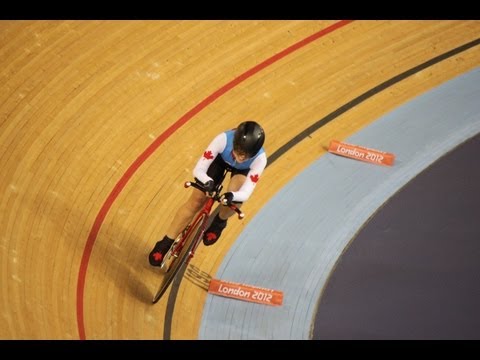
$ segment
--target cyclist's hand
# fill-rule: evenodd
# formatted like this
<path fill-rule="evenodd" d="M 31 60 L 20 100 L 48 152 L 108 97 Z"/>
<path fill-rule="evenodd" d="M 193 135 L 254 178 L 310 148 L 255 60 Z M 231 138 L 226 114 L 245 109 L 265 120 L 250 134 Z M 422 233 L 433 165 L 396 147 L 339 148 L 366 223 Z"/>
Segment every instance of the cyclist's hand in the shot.
<path fill-rule="evenodd" d="M 203 184 L 204 189 L 208 192 L 212 192 L 214 189 L 214 181 L 212 180 L 210 180 L 208 181 Z"/>
<path fill-rule="evenodd" d="M 233 197 L 233 193 L 231 192 L 226 192 L 228 193 L 224 193 L 221 197 L 221 201 L 223 205 L 228 205 L 229 207 L 232 203 Z"/>

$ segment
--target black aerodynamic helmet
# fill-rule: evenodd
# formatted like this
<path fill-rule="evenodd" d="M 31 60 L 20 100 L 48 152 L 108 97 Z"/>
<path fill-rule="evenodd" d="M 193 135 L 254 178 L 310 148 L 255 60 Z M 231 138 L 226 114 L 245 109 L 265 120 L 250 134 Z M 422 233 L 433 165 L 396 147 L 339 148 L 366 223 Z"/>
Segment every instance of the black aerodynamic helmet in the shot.
<path fill-rule="evenodd" d="M 251 158 L 257 154 L 263 145 L 265 140 L 265 134 L 263 129 L 257 122 L 253 121 L 245 121 L 240 124 L 236 129 L 233 142 L 234 150 L 240 152 L 247 154 L 247 156 Z"/>

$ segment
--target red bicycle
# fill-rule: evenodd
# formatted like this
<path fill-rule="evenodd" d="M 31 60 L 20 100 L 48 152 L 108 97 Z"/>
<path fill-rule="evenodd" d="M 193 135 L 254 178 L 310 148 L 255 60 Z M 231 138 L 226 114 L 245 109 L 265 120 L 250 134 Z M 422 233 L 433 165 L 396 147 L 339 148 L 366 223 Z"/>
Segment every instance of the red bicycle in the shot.
<path fill-rule="evenodd" d="M 170 248 L 165 255 L 160 267 L 165 272 L 160 285 L 151 302 L 154 304 L 161 298 L 182 268 L 186 267 L 191 259 L 192 259 L 205 231 L 210 224 L 210 220 L 213 204 L 218 202 L 225 206 L 228 206 L 237 213 L 239 219 L 244 218 L 244 213 L 234 204 L 228 205 L 224 204 L 221 199 L 221 192 L 223 188 L 222 182 L 230 169 L 226 169 L 223 174 L 219 184 L 210 192 L 205 189 L 199 182 L 185 182 L 185 188 L 192 186 L 198 189 L 206 194 L 207 199 L 203 207 L 197 214 L 189 225 L 179 234 Z"/>

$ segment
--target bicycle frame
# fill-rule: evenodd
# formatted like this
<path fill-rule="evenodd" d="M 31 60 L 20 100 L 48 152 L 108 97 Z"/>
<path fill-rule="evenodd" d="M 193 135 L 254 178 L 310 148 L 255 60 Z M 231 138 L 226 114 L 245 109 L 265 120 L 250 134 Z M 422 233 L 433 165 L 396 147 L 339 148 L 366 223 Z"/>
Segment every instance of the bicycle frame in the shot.
<path fill-rule="evenodd" d="M 162 282 L 157 292 L 153 298 L 152 303 L 156 303 L 160 299 L 181 269 L 186 267 L 193 257 L 206 229 L 214 202 L 218 202 L 228 206 L 238 214 L 239 219 L 244 218 L 244 214 L 235 204 L 227 205 L 222 202 L 220 194 L 223 188 L 222 183 L 229 169 L 226 169 L 219 183 L 213 191 L 209 192 L 200 184 L 196 182 L 185 182 L 184 187 L 188 188 L 191 186 L 205 193 L 207 198 L 201 210 L 197 213 L 192 221 L 176 239 L 172 246 L 166 254 L 160 268 L 167 273 Z"/>
<path fill-rule="evenodd" d="M 190 260 L 194 255 L 195 251 L 198 246 L 203 235 L 206 229 L 213 205 L 216 201 L 220 203 L 220 193 L 223 187 L 222 185 L 218 185 L 220 186 L 215 190 L 213 194 L 207 194 L 207 199 L 203 207 L 197 214 L 194 219 L 191 223 L 191 225 L 196 225 L 197 221 L 202 221 L 199 234 L 195 238 L 193 242 L 193 246 L 185 263 L 188 264 Z M 243 219 L 244 215 L 238 207 L 233 204 L 232 203 L 229 207 L 236 212 L 237 212 L 239 219 Z M 206 192 L 198 183 L 187 182 L 183 185 L 187 188 L 192 186 L 200 190 Z M 190 231 L 195 229 L 195 226 L 191 226 L 183 238 L 188 238 Z M 202 220 L 198 220 L 204 217 Z M 225 174 L 222 176 L 225 177 Z"/>

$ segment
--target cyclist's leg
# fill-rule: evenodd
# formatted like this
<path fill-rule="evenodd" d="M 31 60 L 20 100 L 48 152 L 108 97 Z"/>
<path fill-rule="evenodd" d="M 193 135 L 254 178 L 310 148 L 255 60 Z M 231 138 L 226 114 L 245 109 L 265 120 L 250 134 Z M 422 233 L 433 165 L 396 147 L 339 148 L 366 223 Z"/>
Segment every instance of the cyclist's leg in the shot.
<path fill-rule="evenodd" d="M 235 212 L 226 206 L 220 206 L 218 214 L 216 215 L 208 229 L 206 231 L 204 235 L 203 241 L 206 246 L 213 245 L 219 238 L 222 232 L 227 225 L 228 218 L 232 216 Z M 239 173 L 235 173 L 237 174 L 233 174 L 227 187 L 227 191 L 238 191 L 246 180 L 246 175 Z M 241 208 L 241 203 L 235 203 L 237 207 Z"/>
<path fill-rule="evenodd" d="M 179 207 L 170 225 L 166 234 L 163 239 L 157 242 L 149 254 L 149 263 L 153 266 L 161 266 L 164 256 L 169 250 L 178 234 L 189 224 L 193 217 L 200 209 L 204 203 L 206 198 L 203 192 L 192 187 L 192 192 L 188 200 L 183 205 Z"/>
<path fill-rule="evenodd" d="M 205 202 L 206 198 L 205 194 L 199 190 L 192 187 L 192 192 L 189 198 L 183 205 L 179 207 L 166 233 L 169 238 L 173 239 L 189 224 L 193 217 L 201 208 Z"/>
<path fill-rule="evenodd" d="M 175 237 L 189 224 L 196 213 L 201 209 L 205 202 L 206 198 L 205 194 L 198 189 L 192 188 L 193 191 L 190 197 L 184 205 L 179 208 L 170 226 L 167 231 L 166 235 L 171 238 Z M 214 181 L 215 185 L 219 182 L 223 173 L 224 163 L 219 154 L 207 170 L 207 175 L 211 177 Z"/>
<path fill-rule="evenodd" d="M 157 242 L 149 255 L 149 261 L 152 266 L 160 266 L 164 256 L 173 243 L 175 238 L 179 235 L 192 220 L 196 213 L 201 209 L 205 202 L 206 198 L 205 194 L 198 189 L 192 188 L 192 192 L 188 200 L 183 205 L 179 207 L 163 239 Z M 221 179 L 226 165 L 219 154 L 216 159 L 212 163 L 206 173 L 213 179 L 216 185 Z"/>
<path fill-rule="evenodd" d="M 226 192 L 234 192 L 239 190 L 245 182 L 247 178 L 245 174 L 239 173 L 235 173 L 237 174 L 232 174 L 232 176 L 228 185 Z M 221 206 L 220 208 L 219 215 L 220 219 L 224 220 L 228 220 L 228 218 L 232 216 L 235 212 L 227 206 Z M 236 202 L 235 205 L 240 208 L 242 203 L 240 203 Z"/>

